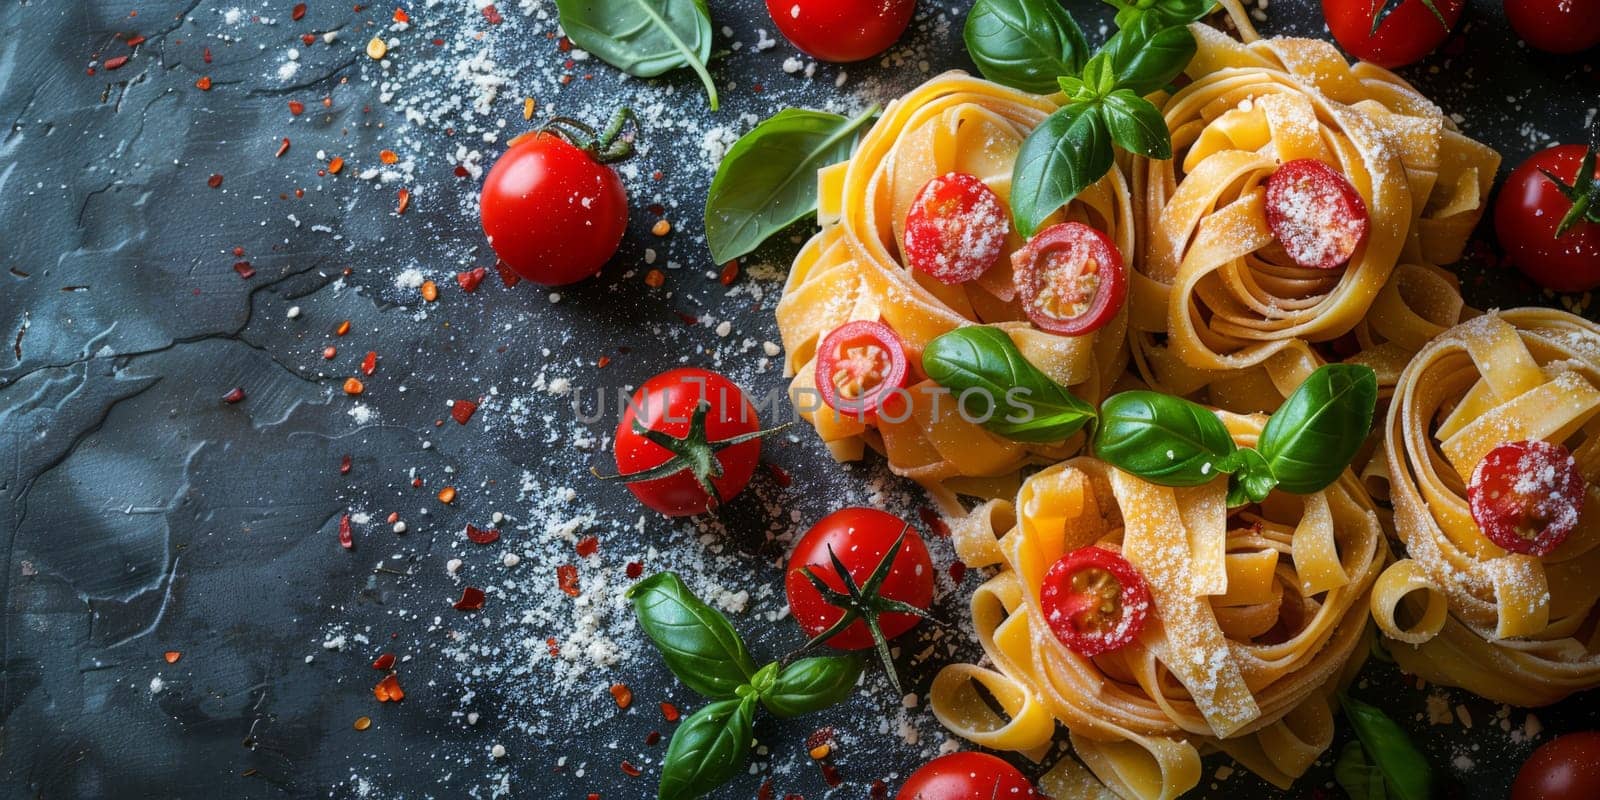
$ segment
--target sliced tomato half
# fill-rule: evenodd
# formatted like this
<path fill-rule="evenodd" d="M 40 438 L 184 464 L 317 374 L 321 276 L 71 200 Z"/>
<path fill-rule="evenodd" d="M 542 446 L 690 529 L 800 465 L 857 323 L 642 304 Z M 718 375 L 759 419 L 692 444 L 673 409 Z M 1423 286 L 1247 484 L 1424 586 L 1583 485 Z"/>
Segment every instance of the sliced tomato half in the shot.
<path fill-rule="evenodd" d="M 1064 222 L 1042 230 L 1012 256 L 1015 286 L 1028 317 L 1039 329 L 1062 335 L 1084 335 L 1099 329 L 1111 321 L 1126 301 L 1127 276 L 1121 255 L 1113 242 L 1103 233 L 1080 222 Z"/>
<path fill-rule="evenodd" d="M 999 197 L 980 179 L 967 173 L 949 173 L 931 179 L 917 194 L 907 214 L 904 235 L 907 260 L 910 266 L 948 285 L 956 285 L 979 278 L 1001 258 L 1011 227 L 1009 215 Z"/>
<path fill-rule="evenodd" d="M 818 350 L 815 382 L 824 402 L 835 411 L 856 416 L 874 415 L 894 393 L 908 382 L 908 363 L 904 345 L 898 334 L 881 322 L 857 319 L 840 326 L 823 338 Z"/>
<path fill-rule="evenodd" d="M 1535 440 L 1504 443 L 1491 450 L 1475 468 L 1468 489 L 1469 506 L 1473 517 L 1486 537 L 1502 548 L 1517 553 L 1545 556 L 1561 544 L 1577 526 L 1586 494 L 1587 484 L 1569 450 L 1560 444 Z"/>
<path fill-rule="evenodd" d="M 1320 269 L 1334 269 L 1347 263 L 1366 237 L 1369 226 L 1369 215 L 1365 202 L 1350 181 L 1326 163 L 1315 159 L 1297 159 L 1282 164 L 1266 181 L 1266 213 L 1268 225 L 1274 236 L 1290 258 L 1301 267 Z"/>
<path fill-rule="evenodd" d="M 1134 641 L 1146 625 L 1152 606 L 1150 591 L 1138 570 L 1119 553 L 1097 546 L 1087 546 L 1066 554 L 1048 570 L 1042 582 L 1040 601 L 1049 627 L 1062 644 L 1082 656 L 1092 657 L 1121 649 Z"/>

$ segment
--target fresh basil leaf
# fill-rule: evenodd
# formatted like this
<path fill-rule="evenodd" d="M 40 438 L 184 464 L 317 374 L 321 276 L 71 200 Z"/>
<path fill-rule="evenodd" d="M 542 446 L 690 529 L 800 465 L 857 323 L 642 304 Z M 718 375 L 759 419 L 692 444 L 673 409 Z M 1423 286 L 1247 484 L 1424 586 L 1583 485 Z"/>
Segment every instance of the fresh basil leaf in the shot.
<path fill-rule="evenodd" d="M 1104 52 L 1099 52 L 1088 60 L 1084 67 L 1082 74 L 1082 80 L 1097 99 L 1109 94 L 1116 84 L 1116 77 L 1109 56 Z"/>
<path fill-rule="evenodd" d="M 1158 485 L 1181 487 L 1203 485 L 1224 472 L 1222 467 L 1233 462 L 1226 461 L 1238 448 L 1219 418 L 1209 409 L 1181 398 L 1143 390 L 1119 393 L 1108 398 L 1101 406 L 1099 427 L 1094 440 L 1094 455 L 1120 469 Z"/>
<path fill-rule="evenodd" d="M 1077 194 L 1103 177 L 1113 165 L 1113 146 L 1098 104 L 1073 103 L 1054 112 L 1029 134 L 1022 145 L 1013 169 L 1013 186 L 1010 199 L 1015 226 L 1022 236 L 1030 237 L 1039 230 L 1045 219 L 1072 200 Z"/>
<path fill-rule="evenodd" d="M 664 758 L 658 792 L 659 800 L 693 800 L 706 794 L 734 777 L 744 765 L 751 745 L 756 698 L 752 696 L 715 702 L 686 717 L 672 737 Z"/>
<path fill-rule="evenodd" d="M 1362 747 L 1371 761 L 1383 775 L 1388 797 L 1392 800 L 1425 800 L 1431 796 L 1432 773 L 1430 764 L 1404 731 L 1378 708 L 1341 693 L 1340 702 L 1346 717 L 1350 720 Z"/>
<path fill-rule="evenodd" d="M 1117 89 L 1103 98 L 1105 117 L 1112 139 L 1126 151 L 1149 158 L 1161 161 L 1172 157 L 1170 135 L 1162 113 L 1149 101 L 1127 89 Z"/>
<path fill-rule="evenodd" d="M 1028 362 L 1005 331 L 991 326 L 963 326 L 933 339 L 925 348 L 922 359 L 924 372 L 935 382 L 951 391 L 966 419 L 976 421 L 990 431 L 1015 441 L 1038 443 L 1058 442 L 1071 436 L 1095 417 L 1094 409 Z"/>
<path fill-rule="evenodd" d="M 771 687 L 759 693 L 762 703 L 770 712 L 779 717 L 788 718 L 824 709 L 842 701 L 854 690 L 862 670 L 862 662 L 858 656 L 844 656 L 812 657 L 799 660 L 782 670 Z"/>
<path fill-rule="evenodd" d="M 1258 503 L 1264 500 L 1277 485 L 1278 481 L 1265 459 L 1258 451 L 1250 448 L 1239 448 L 1220 462 L 1219 469 L 1230 474 L 1227 502 L 1231 509 L 1253 502 Z"/>
<path fill-rule="evenodd" d="M 757 670 L 740 637 L 723 615 L 703 602 L 672 572 L 660 572 L 637 583 L 626 591 L 642 629 L 658 648 L 666 665 L 686 687 L 704 696 L 715 699 L 733 697 L 739 687 L 750 681 Z"/>
<path fill-rule="evenodd" d="M 1368 762 L 1364 749 L 1359 741 L 1349 741 L 1342 749 L 1334 767 L 1334 775 L 1336 780 L 1352 800 L 1386 800 L 1387 796 L 1384 777 L 1381 771 Z"/>
<path fill-rule="evenodd" d="M 575 45 L 593 53 L 608 64 L 637 77 L 655 77 L 677 68 L 690 67 L 697 73 L 707 92 L 710 108 L 718 110 L 718 94 L 706 66 L 710 58 L 713 36 L 710 14 L 704 0 L 556 0 L 560 24 Z"/>
<path fill-rule="evenodd" d="M 1115 19 L 1116 25 L 1120 28 L 1125 28 L 1143 18 L 1151 18 L 1161 27 L 1180 26 L 1196 21 L 1211 13 L 1217 4 L 1215 0 L 1156 0 L 1152 2 L 1127 3 L 1120 0 L 1108 0 L 1109 4 L 1118 9 Z"/>
<path fill-rule="evenodd" d="M 1165 27 L 1155 16 L 1140 16 L 1130 27 L 1124 27 L 1107 40 L 1103 48 L 1117 77 L 1117 87 L 1130 90 L 1136 95 L 1143 96 L 1165 88 L 1183 71 L 1197 51 L 1197 44 L 1191 32 L 1184 26 Z"/>
<path fill-rule="evenodd" d="M 765 121 L 739 139 L 723 157 L 708 193 L 705 214 L 706 238 L 715 263 L 724 263 L 752 252 L 769 237 L 817 210 L 817 170 L 848 158 L 854 148 L 857 131 L 878 112 L 876 107 L 850 120 L 832 113 L 787 108 Z"/>
<path fill-rule="evenodd" d="M 1043 94 L 1053 90 L 1057 76 L 1079 73 L 1088 49 L 1083 33 L 1071 15 L 1055 0 L 977 0 L 966 19 L 963 36 L 972 60 L 986 79 L 1020 90 Z"/>
<path fill-rule="evenodd" d="M 1283 489 L 1298 494 L 1319 492 L 1338 479 L 1362 445 L 1371 430 L 1378 393 L 1375 371 L 1365 365 L 1331 364 L 1317 369 L 1271 416 L 1260 436 L 1258 447 Z"/>

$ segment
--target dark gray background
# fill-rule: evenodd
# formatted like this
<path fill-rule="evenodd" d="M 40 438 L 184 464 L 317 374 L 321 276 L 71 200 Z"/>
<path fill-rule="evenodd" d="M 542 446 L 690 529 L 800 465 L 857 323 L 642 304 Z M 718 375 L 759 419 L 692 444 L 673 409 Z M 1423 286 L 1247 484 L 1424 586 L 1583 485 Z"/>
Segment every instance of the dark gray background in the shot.
<path fill-rule="evenodd" d="M 968 66 L 958 35 L 967 3 L 924 3 L 910 35 L 885 58 L 866 64 L 786 72 L 791 46 L 758 44 L 773 27 L 758 2 L 713 2 L 724 110 L 711 115 L 689 72 L 654 81 L 627 80 L 594 59 L 566 63 L 549 0 L 508 0 L 491 26 L 470 0 L 408 3 L 412 28 L 388 32 L 393 2 L 353 11 L 352 0 L 313 0 L 299 22 L 285 3 L 10 1 L 0 19 L 0 542 L 5 552 L 0 794 L 17 797 L 650 797 L 663 744 L 646 745 L 648 732 L 670 733 L 656 702 L 698 707 L 645 648 L 620 600 L 626 563 L 684 570 L 702 593 L 752 592 L 736 622 L 760 657 L 779 655 L 802 641 L 782 610 L 779 562 L 794 533 L 845 502 L 880 504 L 912 517 L 924 501 L 878 465 L 837 467 L 803 426 L 766 446 L 765 458 L 793 476 L 787 488 L 765 471 L 720 520 L 667 521 L 641 511 L 622 487 L 595 483 L 585 471 L 608 466 L 608 429 L 574 423 L 559 382 L 584 391 L 627 386 L 678 362 L 714 366 L 760 395 L 784 384 L 760 343 L 777 339 L 771 311 L 798 239 L 780 239 L 752 258 L 731 290 L 716 282 L 698 223 L 717 148 L 786 105 L 852 110 L 886 100 L 944 68 Z M 489 278 L 475 295 L 460 293 L 450 275 L 493 262 L 476 225 L 476 170 L 523 128 L 521 97 L 536 97 L 541 111 L 600 120 L 620 101 L 644 111 L 643 153 L 625 173 L 635 212 L 622 252 L 599 280 L 550 293 Z M 1600 83 L 1590 58 L 1544 58 L 1515 42 L 1496 3 L 1475 1 L 1444 52 L 1405 72 L 1474 135 L 1502 149 L 1509 166 L 1551 141 L 1581 141 Z M 749 798 L 770 778 L 778 795 L 862 797 L 877 778 L 894 785 L 945 740 L 923 704 L 905 708 L 876 671 L 848 705 L 793 722 L 760 721 L 754 770 L 716 795 Z M 1456 796 L 1499 797 L 1527 751 L 1528 715 L 1450 692 L 1409 689 L 1391 667 L 1371 665 L 1356 693 L 1383 701 L 1413 730 Z M 973 653 L 962 609 L 978 574 L 955 586 L 948 542 L 933 541 L 948 632 L 922 630 L 906 641 L 907 678 L 920 692 L 942 662 Z M 1543 298 L 1489 259 L 1465 271 L 1469 298 L 1481 304 Z M 829 793 L 803 740 L 823 724 L 835 727 L 843 786 Z M 378 706 L 369 661 L 381 651 L 398 653 L 406 701 Z M 1277 0 L 1262 30 L 1321 34 L 1315 4 Z M 1584 696 L 1536 713 L 1546 738 L 1595 710 Z M 368 349 L 382 357 L 359 408 L 338 389 Z M 485 548 L 464 543 L 460 528 L 506 513 L 503 541 Z M 1196 795 L 1240 797 L 1273 793 L 1238 771 Z M 411 269 L 439 282 L 442 300 L 427 306 L 396 279 Z M 491 590 L 485 610 L 465 616 L 448 607 L 465 582 Z M 360 52 L 376 30 L 398 39 L 387 71 Z M 585 595 L 576 601 L 556 590 L 555 567 L 579 563 Z M 1463 707 L 1473 724 L 1429 725 L 1423 710 L 1429 691 L 1437 708 Z M 485 405 L 467 427 L 448 421 L 447 401 L 483 395 Z M 1337 796 L 1325 764 L 1298 783 L 1294 796 Z M 401 156 L 390 181 L 362 177 L 385 147 Z M 584 562 L 571 553 L 573 534 L 599 536 L 601 554 Z M 359 514 L 351 553 L 335 543 L 339 516 Z M 634 707 L 620 713 L 605 688 L 618 681 L 633 687 Z M 669 278 L 663 288 L 644 285 L 649 247 Z M 678 226 L 666 240 L 646 233 L 659 214 Z M 462 498 L 446 509 L 432 495 L 449 482 Z M 402 185 L 416 194 L 405 216 L 393 212 Z M 1080 19 L 1105 19 L 1101 7 L 1075 1 Z M 382 520 L 394 510 L 411 528 L 396 536 Z M 347 160 L 337 177 L 316 172 L 335 154 Z M 471 100 L 498 82 L 498 96 L 478 110 Z M 219 402 L 236 385 L 248 394 L 238 406 Z M 257 271 L 245 281 L 231 267 L 242 259 Z M 545 637 L 569 647 L 551 659 Z M 99 62 L 132 54 L 115 72 Z"/>

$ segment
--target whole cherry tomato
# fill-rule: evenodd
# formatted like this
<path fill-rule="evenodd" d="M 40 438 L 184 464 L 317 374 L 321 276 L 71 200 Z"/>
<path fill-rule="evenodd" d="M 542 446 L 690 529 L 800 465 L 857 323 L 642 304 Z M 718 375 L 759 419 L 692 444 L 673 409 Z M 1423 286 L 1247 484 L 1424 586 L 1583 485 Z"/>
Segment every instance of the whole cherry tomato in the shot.
<path fill-rule="evenodd" d="M 1600 7 L 1583 0 L 1505 0 L 1504 6 L 1508 20 L 1518 35 L 1530 45 L 1542 51 L 1558 54 L 1578 53 L 1600 44 Z"/>
<path fill-rule="evenodd" d="M 1011 227 L 1009 215 L 997 195 L 978 177 L 964 173 L 950 173 L 932 178 L 917 194 L 907 214 L 904 233 L 906 259 L 912 267 L 948 285 L 960 284 L 980 277 L 1001 258 Z"/>
<path fill-rule="evenodd" d="M 1389 68 L 1399 67 L 1418 61 L 1440 45 L 1461 16 L 1465 0 L 1323 0 L 1322 5 L 1328 27 L 1341 47 L 1355 57 Z M 1382 14 L 1381 22 L 1374 26 L 1374 20 Z"/>
<path fill-rule="evenodd" d="M 631 145 L 620 136 L 622 114 L 606 132 L 598 135 L 567 122 L 553 123 L 549 128 L 517 137 L 490 170 L 480 194 L 480 212 L 484 231 L 499 258 L 522 278 L 550 286 L 574 283 L 597 274 L 616 251 L 627 226 L 629 200 L 617 173 L 608 165 L 631 155 Z"/>
<path fill-rule="evenodd" d="M 1537 283 L 1552 290 L 1568 292 L 1586 291 L 1600 286 L 1600 166 L 1595 163 L 1593 153 L 1580 145 L 1559 145 L 1538 152 L 1516 168 L 1503 185 L 1495 206 L 1495 230 L 1508 260 Z M 1587 205 L 1583 212 L 1574 212 L 1574 196 Z"/>
<path fill-rule="evenodd" d="M 1040 603 L 1052 632 L 1067 647 L 1082 656 L 1091 657 L 1120 649 L 1133 642 L 1146 625 L 1152 604 L 1148 587 L 1137 569 L 1119 553 L 1092 544 L 1064 555 L 1045 573 L 1040 590 Z"/>
<path fill-rule="evenodd" d="M 909 24 L 916 6 L 915 0 L 766 0 L 767 9 L 777 27 L 790 42 L 807 54 L 822 61 L 845 63 L 862 60 L 879 54 L 895 43 Z"/>
<path fill-rule="evenodd" d="M 1561 544 L 1577 527 L 1588 486 L 1569 450 L 1564 445 L 1538 440 L 1502 443 L 1489 452 L 1474 469 L 1468 489 L 1469 508 L 1481 531 L 1495 544 L 1512 552 L 1544 556 Z"/>
<path fill-rule="evenodd" d="M 1592 800 L 1600 796 L 1600 731 L 1587 731 L 1560 736 L 1537 748 L 1520 769 L 1511 787 L 1510 800 Z"/>
<path fill-rule="evenodd" d="M 671 517 L 701 514 L 737 496 L 750 481 L 760 456 L 760 427 L 755 408 L 736 384 L 718 373 L 698 368 L 678 368 L 656 375 L 638 388 L 623 413 L 616 432 L 614 449 L 620 475 L 637 498 L 647 506 Z"/>
<path fill-rule="evenodd" d="M 1266 218 L 1275 238 L 1295 263 L 1305 268 L 1332 269 L 1346 264 L 1365 238 L 1369 224 L 1369 216 L 1363 199 L 1348 179 L 1318 159 L 1297 159 L 1282 164 L 1266 181 Z"/>
<path fill-rule="evenodd" d="M 892 639 L 911 629 L 919 622 L 918 614 L 884 610 L 889 604 L 901 604 L 925 612 L 933 598 L 934 576 L 929 552 L 917 531 L 899 518 L 881 510 L 849 506 L 824 517 L 797 542 L 789 558 L 785 579 L 786 594 L 794 617 L 808 636 L 818 637 L 850 615 L 854 621 L 827 639 L 826 644 L 839 649 L 856 650 L 872 647 L 876 640 L 862 616 L 875 616 L 885 639 Z M 867 608 L 845 608 L 831 602 L 820 593 L 808 574 L 820 579 L 832 592 L 847 594 L 845 579 L 834 566 L 831 557 L 837 557 L 856 586 L 865 586 L 874 572 L 889 560 L 891 567 L 871 597 L 866 598 Z"/>
<path fill-rule="evenodd" d="M 1126 298 L 1128 280 L 1122 258 L 1114 243 L 1100 231 L 1079 222 L 1064 222 L 1049 227 L 1039 232 L 1022 248 L 1012 254 L 1013 280 L 1025 312 L 1037 328 L 1060 335 L 1073 336 L 1091 333 L 1109 323 L 1121 309 Z"/>
<path fill-rule="evenodd" d="M 830 332 L 818 346 L 815 382 L 824 404 L 844 415 L 860 418 L 872 417 L 895 394 L 894 390 L 905 386 L 908 379 L 908 363 L 902 339 L 888 326 L 876 321 L 856 320 L 844 324 Z"/>
<path fill-rule="evenodd" d="M 937 758 L 915 771 L 906 781 L 897 796 L 897 800 L 994 800 L 998 798 L 1025 800 L 1041 797 L 1018 769 L 996 756 L 978 752 L 956 752 Z"/>

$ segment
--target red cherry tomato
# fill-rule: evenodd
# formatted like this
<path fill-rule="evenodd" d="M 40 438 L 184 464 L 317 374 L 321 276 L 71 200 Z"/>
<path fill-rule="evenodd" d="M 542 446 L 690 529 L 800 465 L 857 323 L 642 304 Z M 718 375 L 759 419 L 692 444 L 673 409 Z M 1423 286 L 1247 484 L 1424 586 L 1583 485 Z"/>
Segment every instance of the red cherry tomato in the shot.
<path fill-rule="evenodd" d="M 879 54 L 895 43 L 909 24 L 916 6 L 915 0 L 766 0 L 767 9 L 777 27 L 790 42 L 809 55 L 823 61 L 843 63 L 862 60 Z"/>
<path fill-rule="evenodd" d="M 897 795 L 897 800 L 994 800 L 998 798 L 1024 800 L 1041 797 L 1022 773 L 1009 763 L 995 756 L 978 752 L 956 752 L 937 758 L 912 773 Z"/>
<path fill-rule="evenodd" d="M 830 547 L 859 587 L 885 559 L 902 530 L 907 533 L 899 549 L 894 553 L 892 569 L 880 587 L 879 596 L 927 610 L 932 600 L 934 575 L 929 553 L 919 534 L 904 521 L 882 510 L 849 506 L 824 517 L 799 540 L 789 558 L 785 580 L 786 594 L 794 617 L 808 636 L 815 637 L 843 618 L 845 611 L 829 603 L 804 574 L 807 567 L 834 591 L 845 592 L 845 583 L 830 560 Z M 858 650 L 872 647 L 875 643 L 866 624 L 859 620 L 826 641 L 837 649 Z M 878 621 L 886 639 L 893 639 L 914 627 L 920 618 L 906 613 L 882 613 Z"/>
<path fill-rule="evenodd" d="M 979 278 L 1001 258 L 1011 227 L 1009 216 L 999 198 L 977 177 L 964 173 L 950 173 L 933 178 L 919 191 L 908 212 L 904 232 L 907 259 L 912 267 L 948 285 L 956 285 Z"/>
<path fill-rule="evenodd" d="M 876 321 L 856 320 L 836 328 L 824 338 L 818 348 L 815 382 L 823 401 L 831 408 L 841 413 L 861 417 L 875 414 L 894 394 L 894 390 L 906 386 L 908 373 L 906 353 L 901 338 L 888 326 Z"/>
<path fill-rule="evenodd" d="M 615 437 L 615 454 L 622 479 L 630 479 L 628 487 L 644 505 L 671 517 L 698 514 L 739 494 L 750 480 L 760 457 L 760 441 L 755 439 L 719 448 L 718 442 L 759 431 L 759 421 L 755 409 L 738 386 L 717 373 L 697 368 L 679 368 L 656 375 L 640 386 L 623 412 Z M 704 435 L 697 441 L 691 434 L 691 421 L 702 402 L 706 405 Z M 635 421 L 646 430 L 662 432 L 673 441 L 672 448 L 664 447 L 635 430 Z M 696 464 L 710 465 L 703 474 L 697 473 Z M 669 473 L 643 479 L 655 470 Z M 715 488 L 715 498 L 707 489 L 707 484 Z"/>
<path fill-rule="evenodd" d="M 1146 625 L 1152 602 L 1144 580 L 1135 567 L 1120 554 L 1098 546 L 1087 546 L 1062 556 L 1046 573 L 1040 590 L 1040 602 L 1051 630 L 1066 647 L 1086 658 L 1121 649 L 1134 641 Z"/>
<path fill-rule="evenodd" d="M 1518 35 L 1530 45 L 1545 52 L 1560 54 L 1576 53 L 1600 44 L 1600 9 L 1582 0 L 1505 0 L 1504 6 L 1508 20 Z"/>
<path fill-rule="evenodd" d="M 1090 333 L 1109 323 L 1120 310 L 1126 298 L 1127 278 L 1121 255 L 1111 240 L 1098 230 L 1078 222 L 1066 222 L 1050 226 L 1037 234 L 1012 256 L 1014 282 L 1025 311 L 1035 326 L 1048 332 L 1071 336 Z"/>
<path fill-rule="evenodd" d="M 1592 800 L 1600 796 L 1600 731 L 1587 731 L 1560 736 L 1537 748 L 1520 769 L 1511 787 L 1510 800 Z"/>
<path fill-rule="evenodd" d="M 1440 45 L 1460 18 L 1465 0 L 1430 0 L 1414 0 L 1401 0 L 1374 30 L 1374 19 L 1381 9 L 1395 4 L 1395 0 L 1322 0 L 1323 12 L 1329 28 L 1341 47 L 1355 57 L 1389 68 L 1399 67 L 1418 61 Z"/>
<path fill-rule="evenodd" d="M 1508 260 L 1540 285 L 1558 291 L 1571 292 L 1586 291 L 1600 286 L 1600 222 L 1582 218 L 1558 236 L 1557 229 L 1573 206 L 1555 183 L 1540 170 L 1545 170 L 1569 186 L 1577 182 L 1583 190 L 1594 192 L 1592 180 L 1600 180 L 1600 165 L 1596 165 L 1587 181 L 1576 181 L 1587 148 L 1580 145 L 1558 145 L 1535 154 L 1513 171 L 1501 189 L 1495 207 L 1495 230 Z M 1600 197 L 1596 197 L 1590 213 L 1600 213 Z"/>
<path fill-rule="evenodd" d="M 481 191 L 480 210 L 483 227 L 498 257 L 522 278 L 548 286 L 569 284 L 596 275 L 618 248 L 628 220 L 628 197 L 616 172 L 555 133 L 542 132 L 518 137 L 492 167 Z"/>
<path fill-rule="evenodd" d="M 1501 547 L 1513 552 L 1544 556 L 1561 544 L 1577 525 L 1586 493 L 1586 482 L 1567 448 L 1559 444 L 1536 440 L 1504 443 L 1491 450 L 1475 468 L 1468 489 L 1468 500 L 1472 515 L 1485 536 Z"/>
<path fill-rule="evenodd" d="M 1266 181 L 1266 215 L 1269 227 L 1284 250 L 1295 263 L 1305 268 L 1332 269 L 1347 263 L 1368 234 L 1369 216 L 1364 200 L 1346 178 L 1324 162 L 1314 159 L 1299 159 L 1283 163 Z"/>

